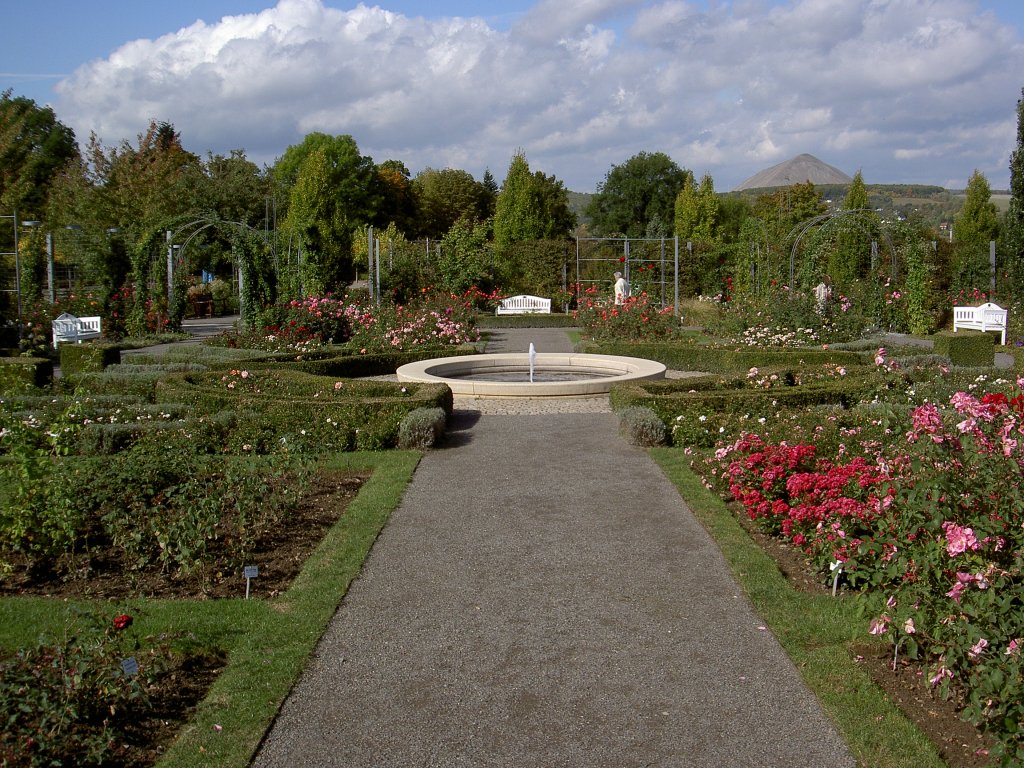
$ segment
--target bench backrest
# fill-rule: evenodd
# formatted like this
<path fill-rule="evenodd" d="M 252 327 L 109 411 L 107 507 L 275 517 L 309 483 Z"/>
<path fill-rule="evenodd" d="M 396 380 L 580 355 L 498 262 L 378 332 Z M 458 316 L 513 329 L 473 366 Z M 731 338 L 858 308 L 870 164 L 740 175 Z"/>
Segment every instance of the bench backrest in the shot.
<path fill-rule="evenodd" d="M 532 308 L 549 307 L 551 300 L 545 298 L 529 295 L 518 295 L 506 298 L 500 301 L 500 305 L 505 308 Z"/>

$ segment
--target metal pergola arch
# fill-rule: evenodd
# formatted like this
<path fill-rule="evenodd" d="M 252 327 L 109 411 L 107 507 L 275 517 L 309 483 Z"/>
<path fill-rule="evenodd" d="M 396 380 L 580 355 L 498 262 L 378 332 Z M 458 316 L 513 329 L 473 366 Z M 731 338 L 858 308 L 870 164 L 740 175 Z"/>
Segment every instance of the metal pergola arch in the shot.
<path fill-rule="evenodd" d="M 789 284 L 792 289 L 794 285 L 795 273 L 795 259 L 797 250 L 804 235 L 814 227 L 820 224 L 829 224 L 855 214 L 875 214 L 871 209 L 858 208 L 860 209 L 837 210 L 817 216 L 799 224 L 791 230 L 784 239 L 788 240 L 795 235 L 790 254 L 789 269 Z M 874 228 L 885 240 L 890 252 L 893 276 L 895 277 L 897 269 L 897 259 L 895 247 L 889 234 L 879 225 Z M 853 222 L 857 224 L 861 230 L 874 237 L 875 232 L 864 226 L 862 221 L 854 217 Z"/>

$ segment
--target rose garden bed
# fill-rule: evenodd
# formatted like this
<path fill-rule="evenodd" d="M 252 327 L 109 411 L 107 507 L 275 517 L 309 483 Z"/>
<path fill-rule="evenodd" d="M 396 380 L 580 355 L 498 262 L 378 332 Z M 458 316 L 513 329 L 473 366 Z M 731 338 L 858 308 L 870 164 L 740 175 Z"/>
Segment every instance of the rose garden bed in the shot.
<path fill-rule="evenodd" d="M 50 764 L 51 760 L 133 767 L 153 764 L 164 753 L 228 660 L 225 650 L 200 646 L 185 632 L 137 637 L 131 628 L 134 618 L 126 613 L 104 623 L 101 609 L 68 615 L 63 640 L 13 654 L 0 654 L 4 670 L 3 698 L 18 700 L 18 715 L 8 723 L 0 743 L 0 760 L 13 767 Z M 229 577 L 218 569 L 219 552 L 213 549 L 208 566 L 174 577 L 153 566 L 126 577 L 124 558 L 117 552 L 94 547 L 76 570 L 61 577 L 47 569 L 20 567 L 0 584 L 0 594 L 60 598 L 62 605 L 83 599 L 128 601 L 146 612 L 145 598 L 184 600 L 238 597 L 244 593 L 244 583 L 236 572 Z M 321 472 L 309 483 L 293 509 L 272 528 L 260 532 L 251 551 L 252 562 L 259 564 L 259 577 L 252 582 L 251 598 L 274 598 L 286 591 L 324 535 L 338 520 L 367 478 L 365 473 Z M 134 654 L 139 671 L 130 679 L 118 666 L 123 654 Z M 34 687 L 41 698 L 25 697 L 25 683 Z M 53 720 L 73 711 L 77 714 L 59 726 Z M 56 736 L 44 738 L 48 729 Z"/>

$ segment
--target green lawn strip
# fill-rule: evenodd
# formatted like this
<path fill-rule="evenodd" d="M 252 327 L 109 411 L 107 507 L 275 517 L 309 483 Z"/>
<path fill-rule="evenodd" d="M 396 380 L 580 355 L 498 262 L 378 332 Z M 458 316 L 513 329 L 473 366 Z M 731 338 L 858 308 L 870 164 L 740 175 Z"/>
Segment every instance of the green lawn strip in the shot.
<path fill-rule="evenodd" d="M 689 467 L 690 459 L 677 449 L 657 448 L 649 452 L 686 501 L 690 509 L 717 542 L 735 576 L 761 617 L 765 620 L 838 729 L 860 766 L 867 768 L 941 768 L 945 764 L 928 738 L 892 703 L 854 658 L 853 643 L 865 641 L 865 618 L 859 615 L 853 600 L 801 593 L 792 588 L 770 557 L 757 546 L 721 499 L 705 488 Z"/>
<path fill-rule="evenodd" d="M 231 649 L 229 663 L 159 766 L 166 768 L 190 766 L 236 766 L 248 764 L 263 736 L 295 681 L 392 511 L 397 507 L 420 457 L 420 453 L 394 451 L 378 454 L 337 454 L 325 462 L 327 467 L 342 469 L 368 468 L 372 460 L 374 472 L 341 520 L 329 532 L 286 594 L 265 605 L 264 617 Z"/>

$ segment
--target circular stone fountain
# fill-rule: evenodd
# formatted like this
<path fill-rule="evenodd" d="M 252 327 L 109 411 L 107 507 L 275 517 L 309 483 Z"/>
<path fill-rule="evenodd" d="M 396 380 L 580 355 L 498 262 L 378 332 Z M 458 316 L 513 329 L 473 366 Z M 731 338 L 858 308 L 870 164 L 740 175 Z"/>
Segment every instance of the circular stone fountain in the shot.
<path fill-rule="evenodd" d="M 533 355 L 532 378 L 531 382 L 531 355 L 524 353 L 502 353 L 440 358 L 403 365 L 396 370 L 399 381 L 414 382 L 443 383 L 449 386 L 455 395 L 479 397 L 523 398 L 540 397 L 574 397 L 607 394 L 612 385 L 632 380 L 664 378 L 666 368 L 663 364 L 643 359 L 606 355 L 574 353 L 537 353 Z"/>

